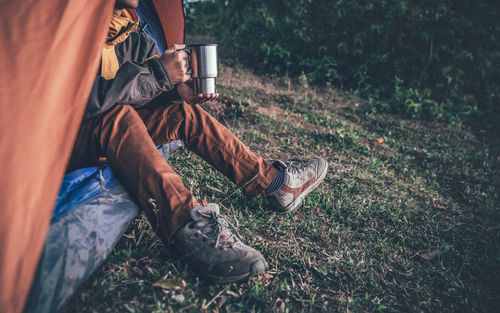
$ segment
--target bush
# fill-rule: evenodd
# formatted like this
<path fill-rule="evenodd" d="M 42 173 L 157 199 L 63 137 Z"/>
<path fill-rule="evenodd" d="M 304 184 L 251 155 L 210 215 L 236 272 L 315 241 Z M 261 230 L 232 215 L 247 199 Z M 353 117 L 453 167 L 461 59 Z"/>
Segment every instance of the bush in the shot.
<path fill-rule="evenodd" d="M 294 1 L 278 0 L 273 1 L 255 0 L 213 0 L 188 3 L 188 28 L 190 33 L 214 37 L 221 43 L 221 51 L 225 57 L 236 59 L 259 71 L 297 77 L 304 74 L 311 83 L 334 84 L 344 89 L 356 89 L 370 99 L 370 103 L 374 109 L 404 112 L 417 117 L 455 118 L 483 114 L 499 116 L 497 103 L 500 97 L 500 22 L 499 6 L 492 0 L 465 1 L 423 0 L 419 1 L 401 0 L 298 0 Z"/>

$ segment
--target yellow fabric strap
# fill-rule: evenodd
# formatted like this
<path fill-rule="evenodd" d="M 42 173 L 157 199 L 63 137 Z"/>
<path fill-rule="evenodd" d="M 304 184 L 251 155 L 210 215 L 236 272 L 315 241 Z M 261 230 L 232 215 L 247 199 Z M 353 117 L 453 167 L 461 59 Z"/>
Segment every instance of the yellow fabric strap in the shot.
<path fill-rule="evenodd" d="M 119 65 L 117 57 L 115 52 L 115 48 L 113 45 L 109 45 L 105 44 L 105 45 L 102 52 L 101 69 L 101 75 L 104 79 L 109 80 L 114 79 L 117 71 L 118 71 L 119 67 Z"/>
<path fill-rule="evenodd" d="M 159 58 L 159 55 L 154 55 L 144 60 L 144 62 L 146 62 L 150 60 L 155 58 Z"/>

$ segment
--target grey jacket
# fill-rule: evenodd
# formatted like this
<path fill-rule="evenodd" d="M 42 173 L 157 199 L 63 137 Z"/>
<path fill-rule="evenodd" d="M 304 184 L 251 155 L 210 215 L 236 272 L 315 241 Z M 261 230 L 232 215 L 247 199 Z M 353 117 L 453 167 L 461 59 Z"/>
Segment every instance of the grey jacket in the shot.
<path fill-rule="evenodd" d="M 135 109 L 149 102 L 154 98 L 164 92 L 172 91 L 174 87 L 163 64 L 158 58 L 153 56 L 160 54 L 155 46 L 154 41 L 144 32 L 138 29 L 138 22 L 132 23 L 116 31 L 117 35 L 115 38 L 108 39 L 107 44 L 114 45 L 115 51 L 119 66 L 114 79 L 107 80 L 102 76 L 100 71 L 95 80 L 87 105 L 85 114 L 85 118 L 93 117 L 105 112 L 118 104 L 131 104 Z"/>

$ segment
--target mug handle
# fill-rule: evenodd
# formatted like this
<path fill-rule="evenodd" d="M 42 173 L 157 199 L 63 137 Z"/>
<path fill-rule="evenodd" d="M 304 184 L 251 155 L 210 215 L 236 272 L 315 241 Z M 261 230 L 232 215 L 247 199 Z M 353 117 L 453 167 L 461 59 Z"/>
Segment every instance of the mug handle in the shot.
<path fill-rule="evenodd" d="M 179 49 L 175 51 L 182 51 L 187 53 L 188 55 L 188 70 L 186 72 L 187 75 L 192 75 L 193 73 L 191 65 L 190 56 L 191 58 L 192 51 L 189 49 L 185 48 L 183 49 Z"/>

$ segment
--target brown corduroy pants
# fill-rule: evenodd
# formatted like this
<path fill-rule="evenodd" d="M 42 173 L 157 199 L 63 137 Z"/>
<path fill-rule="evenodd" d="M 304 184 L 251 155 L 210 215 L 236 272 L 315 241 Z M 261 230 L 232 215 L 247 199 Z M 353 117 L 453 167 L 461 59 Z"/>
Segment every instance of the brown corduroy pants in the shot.
<path fill-rule="evenodd" d="M 164 242 L 168 243 L 176 231 L 190 220 L 190 210 L 199 204 L 175 172 L 168 164 L 157 149 L 155 145 L 164 144 L 177 139 L 182 140 L 188 149 L 196 153 L 238 185 L 243 187 L 246 194 L 252 196 L 261 193 L 272 181 L 278 171 L 257 154 L 253 152 L 222 125 L 199 106 L 185 103 L 166 105 L 156 101 L 136 110 L 128 105 L 119 105 L 96 117 L 82 121 L 67 171 L 98 164 L 99 158 L 105 157 L 117 176 L 130 194 L 145 212 L 152 226 L 156 230 Z"/>

